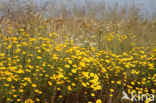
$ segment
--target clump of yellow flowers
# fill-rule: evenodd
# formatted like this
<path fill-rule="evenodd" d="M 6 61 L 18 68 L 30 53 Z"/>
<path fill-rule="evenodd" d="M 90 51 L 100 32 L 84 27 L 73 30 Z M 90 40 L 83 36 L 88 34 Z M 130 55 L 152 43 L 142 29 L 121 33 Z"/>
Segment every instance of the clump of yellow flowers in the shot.
<path fill-rule="evenodd" d="M 121 98 L 121 95 L 117 95 L 124 90 L 128 93 L 132 93 L 131 92 L 148 94 L 152 93 L 156 93 L 155 87 L 156 87 L 156 48 L 146 48 L 138 47 L 134 48 L 130 51 L 120 54 L 116 54 L 110 51 L 104 51 L 106 50 L 98 51 L 95 47 L 86 48 L 75 45 L 73 40 L 67 40 L 63 43 L 56 43 L 55 40 L 57 33 L 31 35 L 24 32 L 24 29 L 20 29 L 21 35 L 15 36 L 17 35 L 10 36 L 0 35 L 0 102 L 14 102 L 37 103 L 50 103 L 53 101 L 57 103 L 61 103 L 65 101 L 71 102 L 73 99 L 81 102 L 96 103 L 100 103 L 107 102 L 111 98 L 115 102 L 117 98 Z M 112 39 L 111 34 L 108 38 L 109 42 Z M 121 39 L 125 39 L 127 38 L 124 34 Z"/>

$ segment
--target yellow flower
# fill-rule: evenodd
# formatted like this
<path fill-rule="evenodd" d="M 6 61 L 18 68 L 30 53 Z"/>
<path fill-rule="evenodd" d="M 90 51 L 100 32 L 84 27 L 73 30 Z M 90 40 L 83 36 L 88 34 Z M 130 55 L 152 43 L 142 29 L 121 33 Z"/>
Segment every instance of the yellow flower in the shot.
<path fill-rule="evenodd" d="M 91 96 L 94 97 L 96 95 L 93 93 L 91 93 Z"/>
<path fill-rule="evenodd" d="M 64 96 L 60 95 L 59 94 L 59 98 L 62 98 Z"/>
<path fill-rule="evenodd" d="M 68 63 L 71 64 L 72 64 L 72 60 L 68 60 Z"/>
<path fill-rule="evenodd" d="M 20 102 L 21 100 L 22 99 L 17 99 L 17 102 Z"/>
<path fill-rule="evenodd" d="M 8 98 L 7 97 L 7 101 L 10 101 L 12 99 Z"/>
<path fill-rule="evenodd" d="M 36 97 L 36 101 L 40 102 L 39 101 L 41 100 L 37 98 Z"/>
<path fill-rule="evenodd" d="M 85 62 L 80 62 L 80 66 L 85 67 L 86 66 Z"/>
<path fill-rule="evenodd" d="M 19 92 L 23 92 L 23 89 L 20 89 Z"/>
<path fill-rule="evenodd" d="M 42 94 L 42 91 L 40 91 L 36 89 L 35 88 L 35 92 L 41 94 Z"/>
<path fill-rule="evenodd" d="M 68 85 L 68 90 L 71 91 L 72 90 L 70 85 L 69 87 Z"/>
<path fill-rule="evenodd" d="M 92 89 L 96 90 L 100 90 L 102 88 L 100 87 L 102 86 L 98 85 Z"/>
<path fill-rule="evenodd" d="M 8 77 L 7 80 L 8 82 L 12 81 L 12 78 Z"/>
<path fill-rule="evenodd" d="M 27 99 L 27 101 L 26 99 L 24 103 L 33 103 L 35 102 L 31 99 Z"/>
<path fill-rule="evenodd" d="M 76 70 L 74 69 L 72 69 L 72 73 L 76 73 Z"/>
<path fill-rule="evenodd" d="M 37 56 L 37 59 L 41 59 L 43 57 Z"/>
<path fill-rule="evenodd" d="M 94 77 L 94 73 L 90 73 L 90 77 Z"/>
<path fill-rule="evenodd" d="M 5 87 L 8 87 L 10 85 L 8 84 L 4 84 Z"/>
<path fill-rule="evenodd" d="M 111 97 L 114 95 L 110 94 L 108 95 Z"/>
<path fill-rule="evenodd" d="M 115 81 L 111 81 L 112 84 L 116 82 Z"/>
<path fill-rule="evenodd" d="M 15 98 L 18 96 L 15 94 L 12 96 Z"/>
<path fill-rule="evenodd" d="M 57 60 L 58 58 L 56 54 L 54 54 L 52 58 L 52 59 Z"/>
<path fill-rule="evenodd" d="M 109 90 L 112 92 L 114 92 L 114 90 L 112 89 Z"/>
<path fill-rule="evenodd" d="M 42 50 L 37 50 L 38 53 L 42 52 L 40 51 Z"/>
<path fill-rule="evenodd" d="M 25 29 L 20 29 L 21 32 L 25 31 L 23 30 Z"/>
<path fill-rule="evenodd" d="M 62 89 L 58 88 L 56 89 L 59 91 Z"/>
<path fill-rule="evenodd" d="M 3 57 L 6 55 L 4 53 L 0 53 L 0 56 Z"/>
<path fill-rule="evenodd" d="M 70 65 L 66 64 L 65 67 L 66 68 L 70 68 Z"/>
<path fill-rule="evenodd" d="M 97 103 L 102 103 L 102 100 L 101 99 L 97 99 L 96 102 Z"/>
<path fill-rule="evenodd" d="M 50 81 L 48 81 L 49 86 L 53 85 L 52 84 L 52 82 Z"/>
<path fill-rule="evenodd" d="M 87 86 L 86 83 L 82 82 L 82 84 L 85 88 Z"/>
<path fill-rule="evenodd" d="M 117 84 L 121 84 L 121 81 L 117 81 Z"/>
<path fill-rule="evenodd" d="M 72 83 L 72 86 L 76 86 L 76 84 L 74 83 Z"/>
<path fill-rule="evenodd" d="M 37 87 L 37 85 L 33 83 L 32 86 L 33 87 Z"/>
<path fill-rule="evenodd" d="M 133 85 L 135 85 L 135 83 L 133 82 L 130 83 Z"/>

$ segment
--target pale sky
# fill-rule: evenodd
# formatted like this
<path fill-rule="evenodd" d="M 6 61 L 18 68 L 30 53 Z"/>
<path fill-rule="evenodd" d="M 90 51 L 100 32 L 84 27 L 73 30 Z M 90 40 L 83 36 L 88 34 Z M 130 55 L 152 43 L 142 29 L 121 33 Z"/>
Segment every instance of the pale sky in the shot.
<path fill-rule="evenodd" d="M 142 11 L 143 13 L 144 11 L 147 12 L 147 11 L 152 13 L 152 12 L 156 10 L 156 0 L 91 0 L 97 2 L 101 2 L 105 1 L 107 3 L 111 5 L 115 3 L 116 1 L 119 5 L 123 5 L 127 4 L 130 5 L 128 4 L 133 4 L 133 3 L 137 5 Z M 79 2 L 83 3 L 84 0 L 68 0 L 71 1 L 75 1 L 75 3 L 81 3 Z M 42 3 L 45 2 L 50 1 L 54 1 L 52 0 L 35 0 L 37 1 L 41 1 Z M 67 0 L 62 0 L 63 1 L 69 1 Z M 56 0 L 56 1 L 60 1 L 60 0 Z"/>
<path fill-rule="evenodd" d="M 148 12 L 149 16 L 153 14 L 154 13 L 156 13 L 156 0 L 91 0 L 92 1 L 94 1 L 96 3 L 101 2 L 105 2 L 111 6 L 113 6 L 113 3 L 114 5 L 116 1 L 119 5 L 120 6 L 127 5 L 136 4 L 137 7 L 141 9 L 140 10 L 141 13 L 146 15 Z M 52 1 L 58 1 L 56 2 L 63 1 L 71 1 L 75 3 L 76 4 L 80 5 L 80 3 L 83 4 L 83 1 L 87 1 L 85 0 L 29 0 L 31 1 L 35 1 L 39 4 L 44 4 L 45 2 Z M 9 1 L 7 0 L 0 0 L 1 1 Z M 20 0 L 23 1 L 28 1 L 26 0 Z M 89 1 L 90 1 L 90 0 L 87 0 Z"/>

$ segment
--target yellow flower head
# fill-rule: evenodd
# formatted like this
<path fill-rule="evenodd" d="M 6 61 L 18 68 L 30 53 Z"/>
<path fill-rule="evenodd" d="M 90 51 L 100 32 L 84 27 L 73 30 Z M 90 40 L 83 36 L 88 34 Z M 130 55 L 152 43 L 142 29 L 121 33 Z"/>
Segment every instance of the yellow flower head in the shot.
<path fill-rule="evenodd" d="M 96 102 L 97 103 L 102 103 L 102 100 L 101 99 L 97 99 Z"/>
<path fill-rule="evenodd" d="M 27 99 L 27 101 L 26 99 L 24 103 L 33 103 L 35 102 L 31 99 Z"/>

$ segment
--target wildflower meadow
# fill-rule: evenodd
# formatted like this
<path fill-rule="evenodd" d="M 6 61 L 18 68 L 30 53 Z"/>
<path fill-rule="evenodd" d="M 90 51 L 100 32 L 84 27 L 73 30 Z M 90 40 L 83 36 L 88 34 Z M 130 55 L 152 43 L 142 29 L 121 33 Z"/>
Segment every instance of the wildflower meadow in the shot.
<path fill-rule="evenodd" d="M 113 18 L 109 20 L 105 20 L 97 19 L 92 15 L 88 17 L 83 16 L 74 9 L 75 17 L 68 17 L 64 16 L 60 19 L 59 17 L 46 17 L 41 14 L 36 14 L 35 8 L 33 3 L 31 3 L 24 8 L 27 12 L 22 11 L 22 9 L 15 9 L 18 11 L 11 11 L 17 15 L 10 18 L 13 14 L 8 11 L 8 15 L 3 16 L 0 21 L 0 103 L 134 103 L 132 102 L 141 103 L 155 103 L 156 97 L 156 23 L 155 19 L 149 20 L 142 20 L 138 17 L 134 17 L 135 13 L 133 14 L 125 20 L 121 20 L 115 19 L 115 13 Z M 125 92 L 130 99 L 121 99 Z M 6 13 L 5 8 L 11 10 L 8 6 L 3 8 Z M 4 5 L 14 5 L 8 3 Z M 130 98 L 132 93 L 134 97 Z M 115 11 L 108 11 L 113 13 Z M 105 15 L 109 16 L 111 15 L 107 14 Z M 130 11 L 135 12 L 135 10 Z"/>

